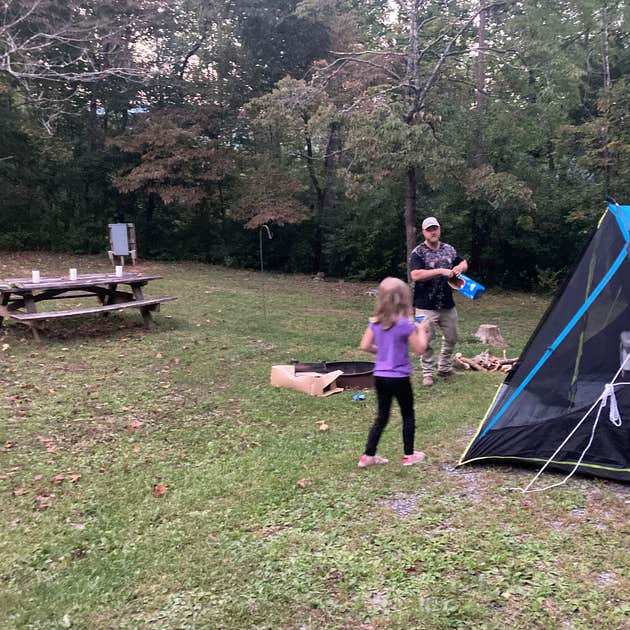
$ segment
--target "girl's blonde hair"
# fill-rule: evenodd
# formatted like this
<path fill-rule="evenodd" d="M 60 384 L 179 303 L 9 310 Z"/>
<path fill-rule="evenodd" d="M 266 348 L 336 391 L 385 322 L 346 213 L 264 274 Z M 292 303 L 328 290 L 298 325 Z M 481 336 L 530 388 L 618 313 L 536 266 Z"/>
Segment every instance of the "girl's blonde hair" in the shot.
<path fill-rule="evenodd" d="M 409 286 L 400 279 L 392 277 L 387 277 L 379 285 L 374 315 L 371 321 L 380 324 L 382 328 L 386 330 L 392 327 L 400 318 L 411 316 L 412 312 L 411 296 Z"/>

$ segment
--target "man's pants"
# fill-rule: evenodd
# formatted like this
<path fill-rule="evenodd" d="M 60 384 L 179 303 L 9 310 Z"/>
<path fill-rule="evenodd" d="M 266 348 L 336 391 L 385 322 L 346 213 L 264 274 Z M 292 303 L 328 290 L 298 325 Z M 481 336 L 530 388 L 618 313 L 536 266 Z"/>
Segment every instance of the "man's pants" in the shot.
<path fill-rule="evenodd" d="M 457 325 L 458 321 L 458 316 L 455 306 L 451 309 L 443 310 L 436 310 L 416 309 L 416 315 L 424 315 L 430 322 L 428 329 L 427 340 L 427 348 L 421 359 L 423 376 L 433 376 L 436 368 L 436 358 L 434 353 L 433 344 L 437 327 L 442 328 L 443 336 L 440 354 L 437 363 L 437 372 L 447 372 L 452 369 L 452 357 L 453 351 L 458 335 Z"/>

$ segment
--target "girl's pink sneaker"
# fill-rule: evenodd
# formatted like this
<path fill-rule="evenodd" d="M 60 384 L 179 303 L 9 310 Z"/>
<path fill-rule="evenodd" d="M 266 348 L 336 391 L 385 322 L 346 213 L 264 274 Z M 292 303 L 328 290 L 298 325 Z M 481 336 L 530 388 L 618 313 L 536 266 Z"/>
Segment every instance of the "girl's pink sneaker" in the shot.
<path fill-rule="evenodd" d="M 370 456 L 365 454 L 361 456 L 361 457 L 358 463 L 358 467 L 363 468 L 373 465 L 378 464 L 386 464 L 390 461 L 376 454 L 374 456 Z"/>
<path fill-rule="evenodd" d="M 402 460 L 402 466 L 409 466 L 421 462 L 425 459 L 425 453 L 421 451 L 414 451 L 414 453 L 410 455 L 405 455 Z"/>

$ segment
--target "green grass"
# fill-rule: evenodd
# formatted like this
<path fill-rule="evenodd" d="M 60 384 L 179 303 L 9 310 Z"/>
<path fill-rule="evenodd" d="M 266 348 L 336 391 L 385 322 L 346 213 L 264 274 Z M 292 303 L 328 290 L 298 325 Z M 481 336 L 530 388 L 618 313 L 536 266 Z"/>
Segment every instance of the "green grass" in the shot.
<path fill-rule="evenodd" d="M 476 429 L 502 378 L 496 373 L 470 374 L 427 391 L 416 382 L 417 446 L 428 453 L 426 465 L 401 468 L 400 417 L 395 413 L 378 450 L 392 460 L 389 465 L 360 471 L 356 466 L 374 413 L 374 393 L 366 392 L 366 402 L 353 402 L 349 391 L 321 399 L 269 386 L 270 366 L 294 360 L 369 359 L 356 348 L 373 305 L 368 285 L 264 274 L 230 270 L 199 265 L 144 263 L 143 269 L 164 275 L 146 293 L 179 295 L 156 315 L 157 329 L 145 333 L 138 312 L 51 322 L 42 343 L 34 342 L 25 328 L 12 323 L 0 330 L 0 628 L 7 628 L 432 628 L 620 628 L 629 625 L 628 486 L 579 477 L 549 492 L 524 496 L 507 488 L 526 485 L 534 472 L 506 467 L 474 467 L 455 470 L 454 465 Z M 512 357 L 518 354 L 547 304 L 541 297 L 491 292 L 479 302 L 459 301 L 461 338 L 458 349 L 470 357 L 483 349 L 473 335 L 479 323 L 499 323 Z M 25 275 L 37 267 L 44 273 L 107 269 L 106 259 L 4 253 L 0 258 L 0 276 Z M 161 497 L 151 494 L 156 483 L 169 488 Z M 319 431 L 322 419 L 330 430 Z"/>

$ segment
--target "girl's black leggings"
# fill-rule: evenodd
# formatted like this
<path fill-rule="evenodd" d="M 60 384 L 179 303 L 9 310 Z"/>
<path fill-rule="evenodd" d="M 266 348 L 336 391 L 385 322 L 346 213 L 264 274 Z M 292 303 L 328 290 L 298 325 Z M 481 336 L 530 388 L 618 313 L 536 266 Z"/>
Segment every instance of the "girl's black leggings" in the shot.
<path fill-rule="evenodd" d="M 380 437 L 388 422 L 393 398 L 397 400 L 402 416 L 402 429 L 404 449 L 404 455 L 412 455 L 414 450 L 415 420 L 413 402 L 413 393 L 410 378 L 406 377 L 393 378 L 374 376 L 378 404 L 377 416 L 369 432 L 365 450 L 365 454 L 371 456 L 375 455 Z"/>

